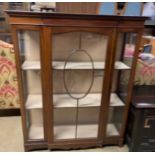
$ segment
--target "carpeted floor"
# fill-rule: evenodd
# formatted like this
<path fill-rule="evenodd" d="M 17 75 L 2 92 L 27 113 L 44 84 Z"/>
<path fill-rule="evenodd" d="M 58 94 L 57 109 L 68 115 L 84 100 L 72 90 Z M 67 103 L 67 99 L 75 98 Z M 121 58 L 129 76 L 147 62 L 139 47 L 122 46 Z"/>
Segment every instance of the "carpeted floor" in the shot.
<path fill-rule="evenodd" d="M 22 128 L 21 125 L 21 117 L 17 117 L 19 116 L 15 117 L 0 117 L 0 152 L 20 152 L 24 151 L 23 144 Z M 97 152 L 124 152 L 128 151 L 128 147 L 125 145 L 122 147 L 111 146 L 100 148 L 91 149 L 81 150 L 75 150 L 78 151 L 84 151 L 88 152 L 92 151 Z M 45 151 L 47 151 L 46 149 Z M 73 149 L 72 151 L 74 151 Z"/>

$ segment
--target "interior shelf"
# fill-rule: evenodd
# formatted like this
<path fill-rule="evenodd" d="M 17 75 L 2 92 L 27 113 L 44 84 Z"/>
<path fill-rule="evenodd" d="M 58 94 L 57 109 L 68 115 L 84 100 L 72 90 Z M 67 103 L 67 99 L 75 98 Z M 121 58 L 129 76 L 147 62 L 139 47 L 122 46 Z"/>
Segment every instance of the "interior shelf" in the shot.
<path fill-rule="evenodd" d="M 155 37 L 150 35 L 145 36 L 147 35 L 143 36 L 142 37 L 142 38 L 149 39 L 155 39 Z"/>
<path fill-rule="evenodd" d="M 77 101 L 71 98 L 70 97 L 69 95 L 65 94 L 55 94 L 54 96 L 53 94 L 54 106 L 55 108 L 66 107 L 77 107 Z M 101 94 L 88 94 L 85 98 L 81 99 L 79 103 L 79 107 L 93 107 L 100 106 L 101 102 Z M 37 94 L 32 95 L 32 94 L 28 96 L 26 103 L 26 109 L 42 108 L 42 96 Z M 121 100 L 117 95 L 118 94 L 112 93 L 111 96 L 110 100 L 111 106 L 124 106 L 124 104 Z"/>
<path fill-rule="evenodd" d="M 26 109 L 35 109 L 42 108 L 43 103 L 42 102 L 42 95 L 38 94 L 40 95 L 36 94 L 32 94 L 28 95 L 28 97 L 26 103 Z"/>
<path fill-rule="evenodd" d="M 68 62 L 66 66 L 66 69 L 92 69 L 92 66 L 90 62 Z M 54 61 L 53 64 L 53 68 L 56 69 L 64 69 L 65 62 L 61 61 Z M 122 62 L 118 61 L 115 63 L 115 69 L 129 69 L 131 68 Z M 94 62 L 94 68 L 97 69 L 105 69 L 105 62 Z"/>
<path fill-rule="evenodd" d="M 107 125 L 107 129 L 106 134 L 108 136 L 119 136 L 119 133 L 114 124 L 110 123 Z"/>
<path fill-rule="evenodd" d="M 40 68 L 40 61 L 24 61 L 24 63 L 22 65 L 22 69 L 25 70 L 40 70 L 41 66 Z"/>
<path fill-rule="evenodd" d="M 54 126 L 54 133 L 55 137 L 53 138 L 58 139 L 62 139 L 75 138 L 76 129 L 76 125 L 58 125 Z M 98 125 L 96 124 L 79 124 L 77 127 L 77 138 L 88 138 L 92 137 L 93 138 L 97 137 L 98 129 Z"/>
<path fill-rule="evenodd" d="M 44 133 L 43 126 L 40 126 L 32 125 L 29 130 L 29 139 L 43 139 L 44 137 Z"/>
<path fill-rule="evenodd" d="M 66 69 L 92 69 L 92 64 L 89 62 L 68 62 L 66 66 Z M 25 70 L 39 70 L 40 68 L 40 61 L 25 61 L 22 65 L 22 69 Z M 64 69 L 65 62 L 63 61 L 53 61 L 53 65 L 52 63 L 53 69 L 60 69 L 60 70 Z M 131 68 L 124 63 L 120 61 L 117 61 L 115 64 L 115 69 L 121 70 L 126 69 L 124 70 L 129 69 Z M 105 63 L 103 62 L 94 62 L 94 68 L 97 69 L 105 69 Z"/>
<path fill-rule="evenodd" d="M 54 138 L 57 139 L 71 139 L 75 138 L 75 134 L 76 128 L 75 130 L 76 126 L 74 125 L 55 125 L 54 128 Z M 98 133 L 98 125 L 96 124 L 79 124 L 77 128 L 77 138 L 96 138 Z M 34 125 L 30 127 L 29 138 L 32 139 L 43 139 L 43 126 L 34 126 Z M 109 136 L 118 136 L 119 134 L 119 133 L 114 124 L 108 124 L 107 131 L 106 135 Z"/>

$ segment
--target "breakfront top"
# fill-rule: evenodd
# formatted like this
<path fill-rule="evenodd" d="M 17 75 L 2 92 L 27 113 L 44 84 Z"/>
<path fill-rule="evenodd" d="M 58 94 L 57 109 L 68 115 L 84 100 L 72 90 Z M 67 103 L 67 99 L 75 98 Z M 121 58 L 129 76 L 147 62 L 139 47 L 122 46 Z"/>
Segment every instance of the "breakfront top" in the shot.
<path fill-rule="evenodd" d="M 58 25 L 64 26 L 62 25 L 73 26 L 84 26 L 103 27 L 124 27 L 128 28 L 129 27 L 138 28 L 142 28 L 144 24 L 143 24 L 147 17 L 133 16 L 135 17 L 129 16 L 119 16 L 105 15 L 101 15 L 81 14 L 74 14 L 54 13 L 44 13 L 38 12 L 22 11 L 24 12 L 18 11 L 6 11 L 8 15 L 12 18 L 10 18 L 10 23 L 13 24 L 19 24 L 38 25 L 49 25 L 53 26 L 55 25 L 60 26 Z M 58 19 L 60 20 L 55 20 Z M 73 22 L 76 21 L 75 23 Z M 92 21 L 93 19 L 93 23 Z"/>

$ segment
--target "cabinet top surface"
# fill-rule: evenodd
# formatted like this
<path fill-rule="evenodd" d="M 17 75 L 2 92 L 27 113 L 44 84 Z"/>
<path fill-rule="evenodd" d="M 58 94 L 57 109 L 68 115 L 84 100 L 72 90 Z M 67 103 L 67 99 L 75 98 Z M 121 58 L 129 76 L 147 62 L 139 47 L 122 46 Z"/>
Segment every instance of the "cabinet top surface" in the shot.
<path fill-rule="evenodd" d="M 7 10 L 6 13 L 11 17 L 21 17 L 38 18 L 61 18 L 59 19 L 63 18 L 78 19 L 95 19 L 93 20 L 97 19 L 100 20 L 98 19 L 105 20 L 115 20 L 115 21 L 119 20 L 123 20 L 128 21 L 128 20 L 143 21 L 147 19 L 148 19 L 148 17 L 140 16 L 123 16 L 109 15 L 105 15 L 89 14 L 74 14 L 58 13 L 46 13 L 40 12 L 24 11 L 17 11 Z"/>
<path fill-rule="evenodd" d="M 131 101 L 133 106 L 137 108 L 155 108 L 155 97 L 153 96 L 148 96 L 142 95 L 144 96 L 133 96 L 132 101 Z"/>

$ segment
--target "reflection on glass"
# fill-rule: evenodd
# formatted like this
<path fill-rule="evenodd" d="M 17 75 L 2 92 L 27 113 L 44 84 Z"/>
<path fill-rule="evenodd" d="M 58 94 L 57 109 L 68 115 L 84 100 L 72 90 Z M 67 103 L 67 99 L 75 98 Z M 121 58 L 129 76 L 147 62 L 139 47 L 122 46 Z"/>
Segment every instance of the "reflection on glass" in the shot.
<path fill-rule="evenodd" d="M 131 68 L 132 68 L 132 65 L 135 52 L 136 44 L 137 34 L 135 33 L 124 33 L 124 37 L 125 41 L 124 46 L 124 50 L 123 48 L 124 53 L 121 61 L 127 65 Z M 132 70 L 123 70 L 121 71 L 119 77 L 120 75 L 118 86 L 118 91 L 121 98 L 125 103 L 126 101 L 126 99 L 128 90 L 128 86 L 130 75 L 130 71 Z"/>
<path fill-rule="evenodd" d="M 68 32 L 66 33 L 52 34 L 52 57 L 53 65 L 52 63 L 53 75 L 53 99 L 55 111 L 54 114 L 54 140 L 67 139 L 90 138 L 97 138 L 98 134 L 99 114 L 99 106 L 101 106 L 101 102 L 102 86 L 104 74 L 105 61 L 106 53 L 107 49 L 108 37 L 102 34 L 95 33 L 89 32 Z"/>
<path fill-rule="evenodd" d="M 27 126 L 29 130 L 29 139 L 42 139 L 44 138 L 44 134 L 42 133 L 44 133 L 43 128 L 43 118 L 42 109 L 30 109 L 26 111 L 27 113 Z"/>
<path fill-rule="evenodd" d="M 123 117 L 124 107 L 122 106 L 118 107 L 120 106 L 112 107 L 113 106 L 109 107 L 109 111 L 108 111 L 109 113 L 108 118 L 108 122 L 106 134 L 108 136 L 119 136 L 120 134 L 121 127 L 122 125 Z"/>
<path fill-rule="evenodd" d="M 99 116 L 99 107 L 89 107 L 87 108 L 79 108 L 78 111 L 78 116 L 77 133 L 77 138 L 94 138 L 98 136 L 98 128 L 99 124 L 98 126 Z"/>
<path fill-rule="evenodd" d="M 54 109 L 54 131 L 55 137 L 53 138 L 58 139 L 64 139 L 75 138 L 75 134 L 76 128 L 75 123 L 76 125 L 76 109 L 74 108 L 61 108 L 57 109 Z"/>
<path fill-rule="evenodd" d="M 23 97 L 25 104 L 26 112 L 28 115 L 26 119 L 28 131 L 28 138 L 31 139 L 42 139 L 44 138 L 43 131 L 42 109 L 42 102 L 41 75 L 40 56 L 40 52 L 39 41 L 40 43 L 39 36 L 39 32 L 37 31 L 20 30 L 19 32 L 18 30 L 18 36 L 19 44 L 20 56 L 21 64 L 22 76 L 24 99 Z"/>
<path fill-rule="evenodd" d="M 110 101 L 110 105 L 108 115 L 108 123 L 106 129 L 106 136 L 119 136 L 121 132 L 123 123 L 124 113 L 124 108 L 126 103 L 128 91 L 128 86 L 129 82 L 133 59 L 135 53 L 136 43 L 136 33 L 119 33 L 118 38 L 115 63 L 116 62 L 120 62 L 122 66 L 123 67 L 117 68 L 115 66 L 115 69 L 113 75 L 112 84 Z"/>

